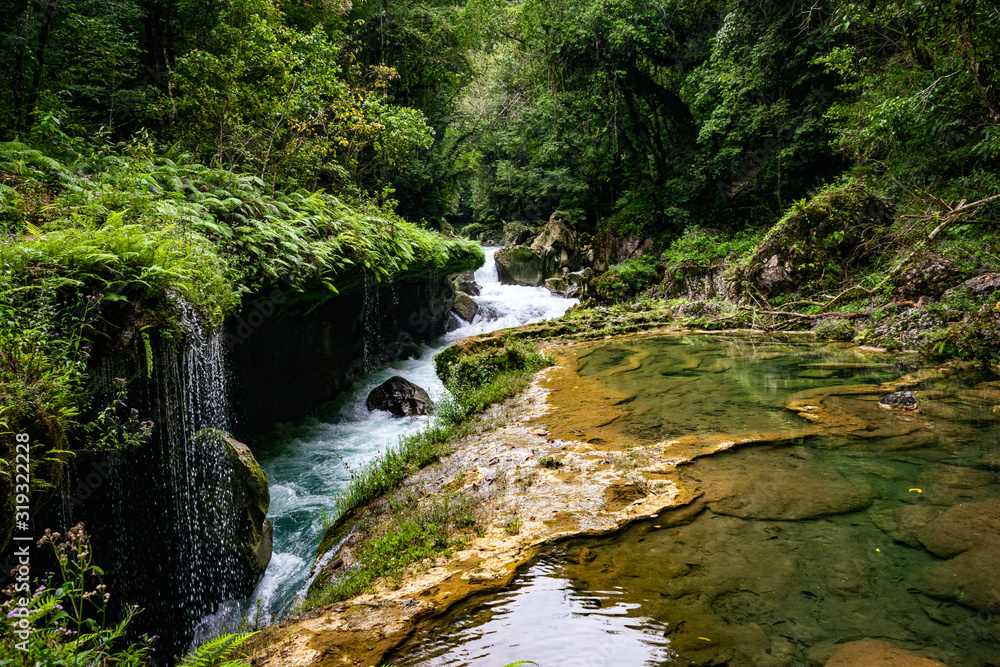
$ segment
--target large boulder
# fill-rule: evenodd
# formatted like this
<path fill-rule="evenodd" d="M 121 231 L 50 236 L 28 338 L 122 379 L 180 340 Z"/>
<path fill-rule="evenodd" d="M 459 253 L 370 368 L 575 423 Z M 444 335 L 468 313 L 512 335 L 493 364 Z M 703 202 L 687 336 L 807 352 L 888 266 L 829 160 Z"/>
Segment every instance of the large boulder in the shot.
<path fill-rule="evenodd" d="M 578 269 L 581 261 L 575 233 L 559 219 L 552 217 L 528 245 L 528 239 L 522 234 L 510 234 L 509 239 L 519 241 L 497 251 L 495 258 L 499 278 L 502 283 L 535 286 L 542 286 L 547 278 L 562 275 L 565 271 Z"/>
<path fill-rule="evenodd" d="M 513 284 L 531 286 L 538 286 L 543 284 L 545 279 L 544 268 L 545 262 L 536 252 L 529 247 L 523 246 L 507 246 L 497 251 L 494 255 L 499 279 L 503 284 Z"/>
<path fill-rule="evenodd" d="M 915 300 L 921 296 L 938 297 L 946 291 L 962 282 L 963 277 L 958 267 L 954 263 L 939 255 L 927 251 L 916 254 L 907 265 L 894 279 L 901 297 Z"/>
<path fill-rule="evenodd" d="M 871 255 L 869 251 L 893 219 L 893 210 L 885 200 L 854 183 L 823 192 L 804 204 L 798 204 L 773 227 L 751 257 L 737 265 L 733 274 L 733 284 L 736 289 L 767 296 L 791 292 L 816 279 L 833 274 L 843 273 L 849 266 L 865 264 Z"/>
<path fill-rule="evenodd" d="M 924 546 L 934 554 L 948 560 L 930 565 L 920 575 L 918 588 L 923 592 L 934 597 L 956 602 L 983 611 L 993 610 L 1000 606 L 1000 571 L 995 567 L 1000 551 L 1000 498 L 956 505 L 925 525 L 919 536 Z"/>
<path fill-rule="evenodd" d="M 241 576 L 255 583 L 263 574 L 271 558 L 273 529 L 267 515 L 269 500 L 268 478 L 248 447 L 227 433 L 217 429 L 205 429 L 194 435 L 193 442 L 201 449 L 221 451 L 229 465 L 231 472 L 229 476 L 229 493 L 222 495 L 227 506 L 214 508 L 212 521 L 223 522 L 224 515 L 228 515 L 240 554 L 237 566 L 242 572 Z"/>
<path fill-rule="evenodd" d="M 394 376 L 371 391 L 365 404 L 369 411 L 378 410 L 388 411 L 396 416 L 409 416 L 426 414 L 432 403 L 426 391 L 420 387 L 400 376 Z"/>
<path fill-rule="evenodd" d="M 456 292 L 453 308 L 453 312 L 467 322 L 472 322 L 478 311 L 479 306 L 471 296 L 463 292 Z"/>
<path fill-rule="evenodd" d="M 542 259 L 542 270 L 547 278 L 562 273 L 564 269 L 575 270 L 579 268 L 578 250 L 575 233 L 559 219 L 552 216 L 529 247 Z"/>

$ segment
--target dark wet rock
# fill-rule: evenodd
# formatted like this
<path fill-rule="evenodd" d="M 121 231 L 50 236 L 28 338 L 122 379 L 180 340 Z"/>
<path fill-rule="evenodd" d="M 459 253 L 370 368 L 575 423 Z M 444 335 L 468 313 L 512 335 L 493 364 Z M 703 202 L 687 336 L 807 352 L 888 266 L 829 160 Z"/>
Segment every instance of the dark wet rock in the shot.
<path fill-rule="evenodd" d="M 463 292 L 458 292 L 455 296 L 454 304 L 452 310 L 464 320 L 471 323 L 477 314 L 479 307 L 475 300 L 470 296 Z"/>
<path fill-rule="evenodd" d="M 882 397 L 879 401 L 879 405 L 886 408 L 896 408 L 908 410 L 913 410 L 918 409 L 919 405 L 917 399 L 911 391 L 898 391 Z"/>
<path fill-rule="evenodd" d="M 749 469 L 728 471 L 713 478 L 705 496 L 710 510 L 717 514 L 765 520 L 800 520 L 859 511 L 868 507 L 874 499 L 874 492 L 868 485 L 850 480 L 830 465 L 808 458 L 787 457 L 780 468 L 774 466 L 776 456 L 760 457 L 760 466 Z"/>
<path fill-rule="evenodd" d="M 513 284 L 531 286 L 538 286 L 544 284 L 545 276 L 543 270 L 544 263 L 542 258 L 531 248 L 523 246 L 507 246 L 495 252 L 495 259 L 499 281 L 505 284 Z"/>
<path fill-rule="evenodd" d="M 382 410 L 391 412 L 395 416 L 425 415 L 432 404 L 426 390 L 399 376 L 394 376 L 371 391 L 366 402 L 367 410 Z"/>
<path fill-rule="evenodd" d="M 469 271 L 458 275 L 454 278 L 455 286 L 457 291 L 471 296 L 479 296 L 481 292 L 481 286 L 475 281 L 475 271 Z"/>
<path fill-rule="evenodd" d="M 467 325 L 468 323 L 462 320 L 456 313 L 452 312 L 449 316 L 449 319 L 445 327 L 445 331 L 449 333 L 463 327 Z"/>
<path fill-rule="evenodd" d="M 938 297 L 950 288 L 962 282 L 963 278 L 959 270 L 953 263 L 937 254 L 928 252 L 916 254 L 894 280 L 901 297 L 914 300 L 922 296 Z"/>
<path fill-rule="evenodd" d="M 928 523 L 942 514 L 944 510 L 939 507 L 927 505 L 906 505 L 898 508 L 873 512 L 869 514 L 873 523 L 895 541 L 912 547 L 919 548 L 923 546 L 919 536 L 921 531 Z"/>
<path fill-rule="evenodd" d="M 948 667 L 943 663 L 921 657 L 915 654 L 896 647 L 888 642 L 867 638 L 862 640 L 846 643 L 834 652 L 831 658 L 825 663 L 825 667 Z"/>

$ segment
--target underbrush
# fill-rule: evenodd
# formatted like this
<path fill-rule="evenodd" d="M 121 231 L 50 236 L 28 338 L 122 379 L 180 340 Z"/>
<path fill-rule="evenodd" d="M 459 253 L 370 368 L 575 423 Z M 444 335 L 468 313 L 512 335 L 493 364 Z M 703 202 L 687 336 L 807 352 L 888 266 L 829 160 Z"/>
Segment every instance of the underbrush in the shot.
<path fill-rule="evenodd" d="M 205 166 L 180 153 L 155 154 L 151 146 L 137 139 L 120 149 L 96 148 L 65 164 L 22 143 L 0 143 L 0 367 L 0 435 L 25 432 L 44 448 L 32 460 L 52 459 L 63 448 L 122 446 L 126 443 L 95 442 L 92 428 L 77 422 L 81 414 L 98 414 L 105 406 L 89 404 L 92 398 L 85 389 L 87 361 L 95 340 L 130 337 L 146 348 L 147 363 L 152 362 L 149 335 L 183 341 L 183 312 L 192 310 L 206 327 L 219 327 L 226 316 L 237 311 L 244 297 L 272 287 L 290 292 L 285 308 L 309 307 L 370 281 L 403 280 L 429 274 L 448 275 L 481 265 L 482 249 L 472 241 L 442 237 L 366 200 L 348 202 L 320 191 L 275 192 L 257 177 Z M 7 475 L 12 453 L 0 445 L 0 478 Z M 5 542 L 5 523 L 0 521 L 0 543 Z"/>
<path fill-rule="evenodd" d="M 354 565 L 339 573 L 317 593 L 310 596 L 305 608 L 319 606 L 346 599 L 371 590 L 377 581 L 387 577 L 391 579 L 402 575 L 407 567 L 422 560 L 450 554 L 465 545 L 477 526 L 475 511 L 478 499 L 461 493 L 444 495 L 424 503 L 411 491 L 403 490 L 386 499 L 391 520 L 378 528 L 353 554 Z"/>

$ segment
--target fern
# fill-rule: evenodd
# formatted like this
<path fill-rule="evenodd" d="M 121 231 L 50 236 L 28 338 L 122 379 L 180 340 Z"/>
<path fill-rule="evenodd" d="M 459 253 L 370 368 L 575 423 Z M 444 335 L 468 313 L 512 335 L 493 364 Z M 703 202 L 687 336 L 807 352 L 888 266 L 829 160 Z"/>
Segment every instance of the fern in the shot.
<path fill-rule="evenodd" d="M 242 660 L 229 658 L 233 651 L 257 633 L 252 632 L 239 634 L 227 634 L 205 643 L 190 652 L 178 663 L 176 667 L 249 667 L 248 663 Z"/>

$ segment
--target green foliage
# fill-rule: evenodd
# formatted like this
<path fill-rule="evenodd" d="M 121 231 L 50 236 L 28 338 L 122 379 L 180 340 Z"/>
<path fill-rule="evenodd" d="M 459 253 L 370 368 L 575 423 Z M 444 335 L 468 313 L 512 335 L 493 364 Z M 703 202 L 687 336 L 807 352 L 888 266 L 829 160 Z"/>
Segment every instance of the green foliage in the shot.
<path fill-rule="evenodd" d="M 564 466 L 565 462 L 557 457 L 547 455 L 539 459 L 539 465 L 548 469 L 557 469 Z"/>
<path fill-rule="evenodd" d="M 1000 306 L 996 305 L 991 306 L 987 305 L 965 317 L 959 322 L 949 327 L 933 338 L 930 351 L 936 356 L 943 358 L 960 358 L 994 364 L 1000 361 Z"/>
<path fill-rule="evenodd" d="M 432 559 L 440 555 L 450 555 L 454 549 L 463 547 L 466 542 L 464 535 L 476 525 L 472 513 L 474 501 L 463 495 L 447 494 L 421 506 L 416 497 L 402 492 L 389 500 L 395 519 L 382 527 L 379 534 L 366 541 L 357 553 L 357 565 L 341 574 L 308 599 L 309 606 L 316 606 L 346 599 L 370 590 L 380 578 L 398 576 L 411 564 L 426 559 Z"/>
<path fill-rule="evenodd" d="M 519 534 L 520 530 L 523 525 L 523 521 L 518 517 L 514 517 L 508 521 L 504 525 L 504 530 L 507 534 L 511 536 Z"/>
<path fill-rule="evenodd" d="M 123 638 L 126 630 L 139 609 L 126 604 L 124 619 L 115 623 L 108 618 L 106 609 L 110 596 L 100 578 L 104 573 L 94 564 L 92 549 L 82 524 L 77 524 L 63 537 L 47 530 L 39 545 L 50 545 L 60 570 L 46 577 L 31 577 L 36 581 L 45 581 L 32 592 L 26 585 L 11 588 L 12 598 L 4 603 L 0 617 L 0 664 L 29 667 L 64 665 L 106 665 L 122 667 L 138 667 L 149 664 L 152 646 L 156 638 L 143 635 L 137 643 L 125 644 Z M 28 615 L 22 619 L 16 607 L 23 599 Z M 20 636 L 16 632 L 28 628 L 30 632 Z"/>
<path fill-rule="evenodd" d="M 454 345 L 439 353 L 435 359 L 436 372 L 455 399 L 454 411 L 447 415 L 450 420 L 457 421 L 483 410 L 489 405 L 517 394 L 525 386 L 536 371 L 551 365 L 553 359 L 538 352 L 531 343 L 520 341 L 501 340 L 495 345 L 488 345 L 482 349 L 471 352 L 459 345 Z"/>
<path fill-rule="evenodd" d="M 736 259 L 749 255 L 764 236 L 764 230 L 751 228 L 741 230 L 731 236 L 710 233 L 700 226 L 693 226 L 685 230 L 683 234 L 672 242 L 662 256 L 662 261 L 668 266 L 689 262 L 705 266 L 715 264 L 726 259 Z"/>
<path fill-rule="evenodd" d="M 256 634 L 254 631 L 249 633 L 225 634 L 202 644 L 188 653 L 177 663 L 177 667 L 248 667 L 248 663 L 242 660 L 230 658 L 234 651 Z"/>
<path fill-rule="evenodd" d="M 661 276 L 656 256 L 651 253 L 614 265 L 598 277 L 594 284 L 597 295 L 602 299 L 614 301 L 631 298 L 647 289 L 658 282 Z"/>

